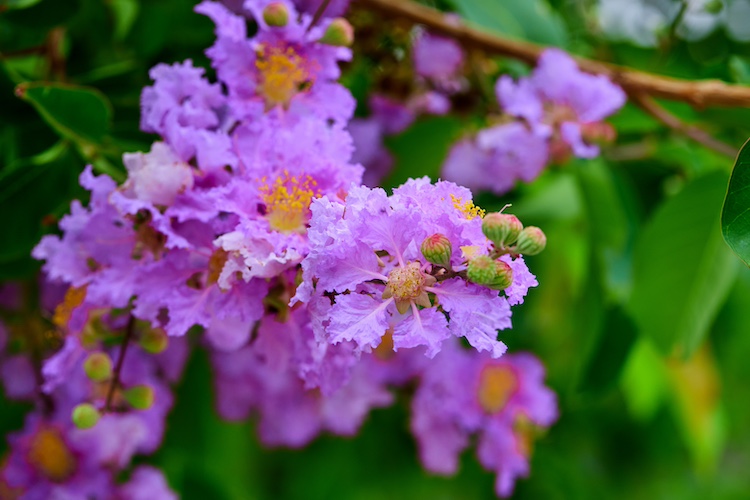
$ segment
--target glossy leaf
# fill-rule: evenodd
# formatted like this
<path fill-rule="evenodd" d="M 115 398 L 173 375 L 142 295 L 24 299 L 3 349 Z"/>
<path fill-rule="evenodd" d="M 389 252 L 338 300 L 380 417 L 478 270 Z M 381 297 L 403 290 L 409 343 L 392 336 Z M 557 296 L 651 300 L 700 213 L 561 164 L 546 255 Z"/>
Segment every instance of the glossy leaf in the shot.
<path fill-rule="evenodd" d="M 642 232 L 636 246 L 634 261 L 634 283 L 629 309 L 641 333 L 649 337 L 664 354 L 676 353 L 687 356 L 695 349 L 706 333 L 732 285 L 737 269 L 736 260 L 720 239 L 718 217 L 726 182 L 725 173 L 715 172 L 694 180 L 679 193 L 662 205 Z"/>
<path fill-rule="evenodd" d="M 79 143 L 100 143 L 106 135 L 110 127 L 111 117 L 111 107 L 106 97 L 95 89 L 61 84 L 29 83 L 16 86 L 16 95 L 31 104 L 37 110 L 44 120 L 62 136 L 73 140 Z"/>
<path fill-rule="evenodd" d="M 739 152 L 732 173 L 722 212 L 721 220 L 722 232 L 725 241 L 746 265 L 750 265 L 750 142 L 748 140 Z"/>

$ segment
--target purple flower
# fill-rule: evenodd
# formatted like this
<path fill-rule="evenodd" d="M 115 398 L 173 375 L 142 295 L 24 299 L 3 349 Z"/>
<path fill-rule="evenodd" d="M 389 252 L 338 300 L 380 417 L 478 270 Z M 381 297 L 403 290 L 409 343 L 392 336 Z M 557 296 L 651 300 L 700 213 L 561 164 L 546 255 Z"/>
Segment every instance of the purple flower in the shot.
<path fill-rule="evenodd" d="M 125 500 L 177 500 L 177 496 L 169 487 L 163 473 L 154 467 L 142 465 L 136 468 L 133 472 L 128 482 L 120 487 L 118 496 Z"/>
<path fill-rule="evenodd" d="M 413 47 L 413 59 L 416 72 L 421 76 L 439 81 L 447 81 L 455 77 L 463 63 L 464 55 L 460 45 L 452 39 L 430 34 L 425 32 L 416 38 Z"/>
<path fill-rule="evenodd" d="M 237 120 L 260 116 L 266 111 L 274 110 L 279 113 L 297 116 L 311 114 L 343 124 L 352 116 L 355 102 L 350 93 L 336 81 L 341 74 L 337 62 L 350 59 L 351 51 L 346 48 L 329 46 L 317 42 L 330 20 L 322 19 L 318 25 L 308 30 L 311 16 L 298 17 L 294 6 L 289 2 L 284 2 L 289 12 L 289 23 L 283 27 L 270 27 L 264 22 L 262 10 L 268 2 L 246 2 L 245 6 L 252 14 L 258 24 L 258 33 L 252 38 L 248 38 L 244 18 L 233 13 L 218 2 L 204 1 L 196 7 L 196 11 L 211 18 L 216 24 L 217 42 L 206 51 L 219 78 L 228 88 L 228 104 Z"/>
<path fill-rule="evenodd" d="M 444 340 L 452 335 L 465 337 L 477 350 L 489 350 L 495 358 L 505 352 L 505 345 L 497 339 L 497 330 L 510 327 L 510 304 L 498 292 L 466 281 L 461 276 L 468 255 L 487 254 L 490 244 L 481 231 L 482 211 L 473 205 L 470 191 L 448 182 L 431 183 L 426 178 L 407 182 L 389 197 L 381 189 L 355 188 L 350 191 L 344 207 L 324 197 L 313 203 L 310 233 L 311 251 L 303 263 L 304 281 L 293 300 L 309 301 L 318 296 L 331 293 L 334 301 L 311 313 L 320 320 L 312 322 L 317 334 L 333 343 L 353 341 L 361 352 L 378 347 L 386 331 L 392 329 L 393 350 L 425 346 L 428 357 L 435 356 Z M 426 238 L 437 233 L 444 235 L 451 241 L 450 269 L 444 269 L 429 263 L 421 253 L 420 246 Z M 519 297 L 525 294 L 528 283 L 524 282 L 508 293 Z M 520 260 L 516 265 L 526 267 Z"/>
<path fill-rule="evenodd" d="M 555 394 L 543 384 L 544 370 L 540 362 L 529 354 L 508 355 L 497 361 L 483 354 L 462 349 L 454 343 L 443 350 L 425 370 L 412 403 L 412 430 L 419 444 L 421 460 L 426 469 L 439 474 L 452 474 L 457 471 L 459 454 L 468 446 L 470 435 L 478 434 L 477 452 L 483 467 L 497 472 L 496 491 L 499 496 L 508 496 L 512 493 L 515 479 L 529 475 L 529 462 L 534 429 L 549 426 L 558 418 Z"/>
<path fill-rule="evenodd" d="M 451 149 L 441 171 L 446 179 L 456 182 L 476 190 L 487 190 L 501 194 L 511 189 L 519 181 L 530 182 L 538 176 L 546 165 L 548 157 L 547 140 L 517 121 L 480 131 L 475 139 L 466 139 L 455 144 Z"/>
<path fill-rule="evenodd" d="M 591 158 L 599 155 L 599 148 L 586 141 L 586 126 L 600 122 L 620 108 L 626 101 L 625 93 L 605 76 L 588 74 L 580 71 L 574 60 L 563 51 L 556 49 L 548 49 L 540 57 L 536 68 L 530 77 L 522 79 L 514 83 L 510 77 L 504 76 L 499 79 L 496 86 L 496 94 L 505 113 L 525 119 L 534 130 L 553 139 L 559 139 L 569 147 L 575 155 L 584 158 Z"/>

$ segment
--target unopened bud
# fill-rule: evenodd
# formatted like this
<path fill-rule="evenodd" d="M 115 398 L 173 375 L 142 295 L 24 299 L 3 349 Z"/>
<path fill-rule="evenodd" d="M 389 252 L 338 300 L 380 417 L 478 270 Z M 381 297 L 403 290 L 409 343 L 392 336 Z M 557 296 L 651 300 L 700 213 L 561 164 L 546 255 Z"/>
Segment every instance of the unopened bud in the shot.
<path fill-rule="evenodd" d="M 450 241 L 445 235 L 437 233 L 426 238 L 421 245 L 421 252 L 427 261 L 445 268 L 450 268 L 450 261 L 452 253 L 452 246 Z"/>
<path fill-rule="evenodd" d="M 485 236 L 493 242 L 498 247 L 502 247 L 511 245 L 516 242 L 519 235 L 523 229 L 523 225 L 515 215 L 500 213 L 490 213 L 485 216 L 482 221 L 482 230 Z"/>
<path fill-rule="evenodd" d="M 603 145 L 612 143 L 616 138 L 616 130 L 612 125 L 606 122 L 593 122 L 589 123 L 581 124 L 581 137 L 588 143 Z"/>
<path fill-rule="evenodd" d="M 354 31 L 352 26 L 345 18 L 337 18 L 331 21 L 324 34 L 319 40 L 320 43 L 335 46 L 349 46 L 353 43 L 354 37 Z"/>
<path fill-rule="evenodd" d="M 72 412 L 72 421 L 77 428 L 82 429 L 89 429 L 95 426 L 99 421 L 101 414 L 91 403 L 82 403 L 75 407 Z"/>
<path fill-rule="evenodd" d="M 519 236 L 515 247 L 515 251 L 520 254 L 527 255 L 536 255 L 542 252 L 546 245 L 546 236 L 540 228 L 532 226 L 525 227 Z"/>
<path fill-rule="evenodd" d="M 123 395 L 127 402 L 134 408 L 140 410 L 146 410 L 150 408 L 154 401 L 154 392 L 153 388 L 147 385 L 138 385 L 124 391 Z"/>
<path fill-rule="evenodd" d="M 289 14 L 287 6 L 280 2 L 273 2 L 268 4 L 263 11 L 263 19 L 268 26 L 277 27 L 281 27 L 286 26 L 288 22 Z"/>
<path fill-rule="evenodd" d="M 482 255 L 470 260 L 468 264 L 467 277 L 469 281 L 481 285 L 497 290 L 503 290 L 511 285 L 513 275 L 511 267 L 505 262 L 493 259 L 487 255 Z"/>
<path fill-rule="evenodd" d="M 164 351 L 168 346 L 168 336 L 162 329 L 158 328 L 154 329 L 149 329 L 142 333 L 139 340 L 139 344 L 143 350 L 151 354 L 158 354 Z"/>
<path fill-rule="evenodd" d="M 112 362 L 110 356 L 103 352 L 97 352 L 89 355 L 85 361 L 83 366 L 86 374 L 91 380 L 99 382 L 107 380 L 112 376 Z"/>

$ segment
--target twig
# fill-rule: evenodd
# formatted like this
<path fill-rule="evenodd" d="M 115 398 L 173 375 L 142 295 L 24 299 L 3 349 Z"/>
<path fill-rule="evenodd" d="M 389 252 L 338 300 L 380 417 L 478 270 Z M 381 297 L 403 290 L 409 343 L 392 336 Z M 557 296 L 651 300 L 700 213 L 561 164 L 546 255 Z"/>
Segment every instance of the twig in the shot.
<path fill-rule="evenodd" d="M 728 84 L 719 80 L 690 81 L 658 75 L 611 64 L 580 57 L 574 57 L 580 68 L 587 72 L 605 75 L 624 89 L 629 95 L 642 94 L 673 100 L 686 102 L 697 108 L 709 106 L 750 107 L 750 87 Z M 540 55 L 547 48 L 529 42 L 510 39 L 475 28 L 431 8 L 406 0 L 358 0 L 361 5 L 381 11 L 392 16 L 405 18 L 413 22 L 425 25 L 432 31 L 451 37 L 466 45 L 480 48 L 488 52 L 505 55 L 534 65 Z"/>
<path fill-rule="evenodd" d="M 319 21 L 322 17 L 324 13 L 330 2 L 330 0 L 323 0 L 314 14 L 312 20 L 310 24 L 305 31 L 310 31 Z"/>
<path fill-rule="evenodd" d="M 114 370 L 106 398 L 105 408 L 105 412 L 111 411 L 112 402 L 117 385 L 119 385 L 120 376 L 127 349 L 134 332 L 135 318 L 131 315 L 129 318 L 126 328 L 125 336 Z"/>
<path fill-rule="evenodd" d="M 736 148 L 715 138 L 703 130 L 695 126 L 683 122 L 677 117 L 664 108 L 649 96 L 641 94 L 635 94 L 630 97 L 640 108 L 670 128 L 711 149 L 732 158 L 736 156 L 737 152 Z"/>

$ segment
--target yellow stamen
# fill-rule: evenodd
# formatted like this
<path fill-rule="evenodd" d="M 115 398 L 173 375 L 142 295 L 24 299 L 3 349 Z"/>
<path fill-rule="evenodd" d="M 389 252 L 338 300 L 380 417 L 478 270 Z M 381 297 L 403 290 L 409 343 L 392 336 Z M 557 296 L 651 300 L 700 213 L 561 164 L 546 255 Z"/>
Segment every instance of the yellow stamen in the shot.
<path fill-rule="evenodd" d="M 503 409 L 518 387 L 518 381 L 513 369 L 505 365 L 489 365 L 484 368 L 481 374 L 478 398 L 480 404 L 485 411 L 491 414 L 496 413 Z"/>
<path fill-rule="evenodd" d="M 516 419 L 513 426 L 514 433 L 518 450 L 522 455 L 528 458 L 530 457 L 533 451 L 534 440 L 537 429 L 536 428 L 529 418 L 522 414 L 515 418 Z"/>
<path fill-rule="evenodd" d="M 65 443 L 59 431 L 53 427 L 45 426 L 40 428 L 32 439 L 28 453 L 27 458 L 30 464 L 40 473 L 52 482 L 63 482 L 69 478 L 75 471 L 76 465 L 76 459 Z"/>
<path fill-rule="evenodd" d="M 280 176 L 271 184 L 265 183 L 260 190 L 263 201 L 266 206 L 266 217 L 272 229 L 286 233 L 299 232 L 304 234 L 310 215 L 310 204 L 313 198 L 319 196 L 316 181 L 308 175 L 298 178 L 290 175 L 286 171 Z"/>
<path fill-rule="evenodd" d="M 286 48 L 264 44 L 258 49 L 255 64 L 260 73 L 260 83 L 258 89 L 259 93 L 264 97 L 267 107 L 271 108 L 278 105 L 287 106 L 293 97 L 310 86 L 311 82 L 311 76 L 306 66 L 306 62 L 291 46 Z"/>
<path fill-rule="evenodd" d="M 482 218 L 485 214 L 485 210 L 475 206 L 471 200 L 464 202 L 463 203 L 463 199 L 452 194 L 450 195 L 454 207 L 458 210 L 462 212 L 467 219 L 471 220 L 477 217 Z"/>
<path fill-rule="evenodd" d="M 55 310 L 53 316 L 53 323 L 60 328 L 65 328 L 70 320 L 73 310 L 82 304 L 86 296 L 87 291 L 86 286 L 78 288 L 74 287 L 70 287 L 66 292 L 63 302 L 58 305 Z"/>

